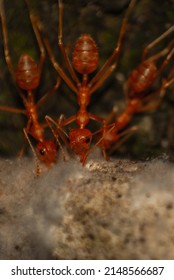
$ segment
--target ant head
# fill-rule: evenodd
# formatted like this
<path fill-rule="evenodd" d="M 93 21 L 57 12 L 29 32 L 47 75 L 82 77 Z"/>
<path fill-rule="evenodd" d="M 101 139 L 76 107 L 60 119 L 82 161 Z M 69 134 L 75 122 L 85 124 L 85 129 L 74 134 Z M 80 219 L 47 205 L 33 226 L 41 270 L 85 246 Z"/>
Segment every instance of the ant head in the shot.
<path fill-rule="evenodd" d="M 56 146 L 54 142 L 50 140 L 46 140 L 42 142 L 40 142 L 38 143 L 36 148 L 38 156 L 40 159 L 42 161 L 48 166 L 55 162 L 56 161 L 56 157 L 57 151 Z"/>
<path fill-rule="evenodd" d="M 23 54 L 20 58 L 18 64 L 17 63 L 16 76 L 16 80 L 17 84 L 20 88 L 28 91 L 29 90 L 33 90 L 38 87 L 38 86 L 40 82 L 40 75 L 39 71 L 38 66 L 35 62 L 29 55 L 25 54 Z"/>
<path fill-rule="evenodd" d="M 85 155 L 88 150 L 89 150 L 92 139 L 92 135 L 90 131 L 88 129 L 84 129 L 76 128 L 74 129 L 72 129 L 69 134 L 69 138 L 71 147 L 75 154 L 81 156 Z"/>
<path fill-rule="evenodd" d="M 95 71 L 98 65 L 99 56 L 98 53 L 98 49 L 95 42 L 90 35 L 86 34 L 82 34 L 78 39 L 75 44 L 74 49 L 72 56 L 72 62 L 74 67 L 76 71 L 82 74 L 89 74 Z"/>

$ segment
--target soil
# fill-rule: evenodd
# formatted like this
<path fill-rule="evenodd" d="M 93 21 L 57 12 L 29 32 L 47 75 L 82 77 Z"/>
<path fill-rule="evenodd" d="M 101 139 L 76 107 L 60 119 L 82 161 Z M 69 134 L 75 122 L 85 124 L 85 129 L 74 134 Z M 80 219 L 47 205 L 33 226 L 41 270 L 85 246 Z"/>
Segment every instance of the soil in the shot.
<path fill-rule="evenodd" d="M 75 159 L 64 162 L 60 159 L 58 163 L 48 170 L 42 167 L 41 175 L 36 177 L 33 159 L 27 158 L 6 160 L 1 158 L 0 162 L 0 259 L 115 259 L 174 259 L 174 204 L 173 200 L 174 186 L 173 164 L 169 162 L 168 158 L 164 155 L 160 158 L 142 162 L 125 159 L 113 158 L 106 163 L 96 152 L 88 161 L 85 168 Z"/>

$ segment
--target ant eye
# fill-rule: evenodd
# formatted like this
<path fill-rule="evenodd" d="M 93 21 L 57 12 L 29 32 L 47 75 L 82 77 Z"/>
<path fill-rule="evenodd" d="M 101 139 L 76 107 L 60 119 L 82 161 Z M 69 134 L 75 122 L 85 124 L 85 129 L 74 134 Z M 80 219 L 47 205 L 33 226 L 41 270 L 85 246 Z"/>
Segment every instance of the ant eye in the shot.
<path fill-rule="evenodd" d="M 45 149 L 42 149 L 39 151 L 42 156 L 45 154 Z"/>

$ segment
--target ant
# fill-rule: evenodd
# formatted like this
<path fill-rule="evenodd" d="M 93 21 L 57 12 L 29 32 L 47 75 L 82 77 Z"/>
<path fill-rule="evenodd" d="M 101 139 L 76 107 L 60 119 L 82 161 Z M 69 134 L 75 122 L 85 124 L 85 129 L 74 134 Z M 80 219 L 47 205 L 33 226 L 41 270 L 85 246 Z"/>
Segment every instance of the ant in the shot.
<path fill-rule="evenodd" d="M 61 122 L 59 126 L 50 117 L 46 116 L 46 120 L 55 124 L 59 128 L 64 127 L 76 121 L 78 127 L 70 130 L 68 137 L 71 149 L 75 154 L 79 156 L 82 164 L 85 164 L 86 158 L 86 153 L 89 151 L 93 135 L 91 131 L 86 128 L 90 120 L 98 122 L 103 125 L 103 133 L 106 121 L 106 120 L 88 112 L 87 107 L 90 103 L 91 96 L 105 81 L 117 66 L 117 62 L 125 32 L 126 31 L 128 18 L 135 4 L 136 0 L 131 0 L 123 19 L 116 46 L 114 50 L 101 69 L 97 72 L 93 78 L 89 81 L 89 74 L 93 73 L 98 68 L 99 58 L 98 49 L 95 42 L 89 34 L 82 34 L 76 41 L 72 54 L 72 65 L 70 61 L 62 39 L 63 35 L 62 28 L 63 8 L 63 4 L 61 0 L 58 0 L 58 18 L 59 22 L 58 27 L 58 45 L 65 62 L 67 68 L 71 76 L 72 80 L 71 80 L 57 62 L 52 52 L 47 39 L 43 35 L 43 38 L 48 54 L 53 65 L 59 75 L 73 92 L 77 95 L 77 100 L 79 107 L 78 113 L 70 117 Z M 80 82 L 77 73 L 83 76 Z M 42 32 L 42 27 L 38 25 L 39 30 Z"/>
<path fill-rule="evenodd" d="M 38 87 L 40 83 L 40 78 L 45 58 L 45 52 L 43 44 L 39 33 L 36 27 L 36 20 L 34 16 L 30 15 L 31 22 L 38 44 L 40 51 L 40 60 L 38 66 L 32 58 L 32 57 L 27 54 L 23 54 L 19 59 L 16 70 L 14 69 L 9 51 L 8 44 L 8 37 L 6 19 L 4 8 L 4 1 L 0 0 L 0 16 L 2 25 L 2 29 L 4 48 L 5 59 L 9 70 L 16 85 L 20 96 L 22 99 L 25 109 L 21 109 L 7 106 L 0 106 L 0 110 L 14 113 L 26 115 L 28 120 L 26 126 L 23 130 L 24 134 L 24 144 L 19 154 L 22 157 L 27 140 L 35 157 L 36 167 L 36 174 L 39 175 L 40 171 L 39 165 L 38 158 L 48 166 L 50 166 L 56 159 L 57 149 L 56 145 L 53 140 L 46 140 L 45 135 L 44 128 L 49 125 L 43 124 L 38 121 L 38 109 L 41 104 L 45 103 L 48 98 L 56 91 L 59 86 L 61 81 L 59 76 L 56 83 L 51 90 L 42 97 L 39 101 L 35 102 L 35 91 Z M 36 152 L 29 138 L 30 134 L 37 142 L 36 148 Z M 65 157 L 63 149 L 59 141 L 58 142 L 64 156 Z M 25 0 L 27 6 L 29 1 Z"/>
<path fill-rule="evenodd" d="M 142 57 L 142 62 L 130 75 L 127 82 L 127 87 L 125 96 L 126 98 L 126 106 L 123 113 L 117 117 L 115 122 L 107 125 L 102 131 L 100 130 L 95 133 L 100 133 L 100 137 L 97 143 L 100 146 L 105 159 L 108 159 L 107 150 L 111 154 L 115 150 L 138 128 L 134 126 L 124 130 L 126 126 L 130 123 L 134 114 L 151 110 L 154 110 L 159 107 L 164 96 L 167 87 L 174 83 L 174 77 L 170 77 L 167 79 L 163 79 L 160 87 L 156 90 L 151 90 L 151 86 L 160 75 L 165 66 L 166 66 L 174 54 L 174 40 L 171 41 L 166 48 L 154 55 L 149 58 L 145 58 L 149 50 L 174 31 L 174 25 L 152 42 L 144 49 Z M 164 60 L 158 68 L 157 67 L 156 63 L 159 58 L 166 55 L 167 55 Z M 113 118 L 116 113 L 114 108 L 109 119 Z"/>

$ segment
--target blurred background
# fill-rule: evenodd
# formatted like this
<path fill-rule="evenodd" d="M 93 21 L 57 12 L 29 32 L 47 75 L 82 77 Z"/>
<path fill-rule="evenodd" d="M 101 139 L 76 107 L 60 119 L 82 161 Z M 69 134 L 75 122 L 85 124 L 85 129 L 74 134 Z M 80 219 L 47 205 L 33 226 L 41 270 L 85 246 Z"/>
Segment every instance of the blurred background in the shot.
<path fill-rule="evenodd" d="M 118 107 L 118 115 L 124 108 L 125 103 L 124 96 L 124 90 L 127 78 L 133 69 L 135 69 L 140 62 L 142 53 L 145 47 L 174 23 L 174 0 L 159 1 L 149 0 L 138 1 L 129 19 L 129 23 L 121 49 L 117 68 L 100 89 L 95 92 L 92 96 L 91 102 L 88 108 L 90 112 L 106 119 L 114 106 Z M 63 27 L 63 39 L 65 46 L 68 46 L 70 59 L 72 50 L 75 42 L 80 35 L 84 33 L 89 33 L 95 41 L 99 49 L 99 69 L 111 54 L 116 45 L 119 32 L 122 20 L 129 3 L 129 0 L 114 0 L 110 1 L 102 0 L 81 1 L 77 0 L 72 1 L 68 0 L 64 0 Z M 138 125 L 138 131 L 115 153 L 124 156 L 137 159 L 144 159 L 156 156 L 164 152 L 173 157 L 174 145 L 174 86 L 171 86 L 167 91 L 162 104 L 156 112 L 150 112 L 136 115 L 132 123 Z M 21 54 L 26 53 L 30 54 L 38 63 L 40 52 L 30 22 L 28 12 L 24 0 L 4 0 L 8 32 L 9 48 L 10 54 L 15 68 Z M 0 156 L 8 157 L 17 155 L 23 144 L 23 129 L 26 124 L 26 117 L 22 115 L 0 111 Z M 34 12 L 41 20 L 53 52 L 60 65 L 64 66 L 63 59 L 58 48 L 57 40 L 58 18 L 58 9 L 57 0 L 30 0 Z M 68 117 L 76 113 L 78 108 L 76 97 L 74 93 L 62 82 L 58 90 L 39 110 L 39 120 L 44 122 L 44 116 L 48 115 L 55 119 L 62 114 Z M 2 33 L 0 29 L 0 104 L 19 108 L 23 108 L 22 102 L 6 65 L 4 57 Z M 46 55 L 43 71 L 40 84 L 35 94 L 36 101 L 40 99 L 43 95 L 53 87 L 57 78 L 57 74 Z M 174 35 L 174 33 L 152 49 L 150 55 L 164 48 Z M 174 56 L 163 72 L 161 79 L 166 77 L 171 73 L 173 66 Z M 96 124 L 91 122 L 89 126 L 92 131 L 97 130 Z M 158 87 L 158 83 L 154 86 Z"/>

